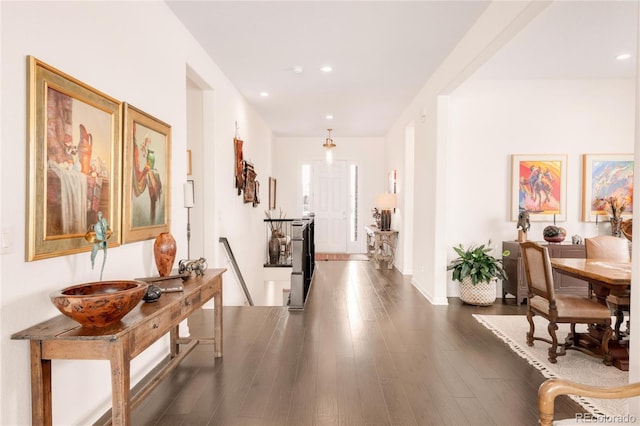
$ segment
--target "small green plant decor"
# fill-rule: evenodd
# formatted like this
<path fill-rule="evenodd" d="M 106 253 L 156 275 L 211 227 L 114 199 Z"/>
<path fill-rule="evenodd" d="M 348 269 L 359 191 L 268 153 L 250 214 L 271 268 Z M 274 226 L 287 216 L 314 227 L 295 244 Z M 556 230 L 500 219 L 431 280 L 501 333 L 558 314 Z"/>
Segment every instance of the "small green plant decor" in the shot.
<path fill-rule="evenodd" d="M 503 264 L 502 259 L 499 259 L 490 254 L 492 248 L 490 247 L 491 241 L 486 245 L 473 245 L 465 249 L 462 244 L 453 248 L 459 257 L 450 262 L 446 270 L 452 270 L 452 280 L 462 282 L 466 277 L 470 277 L 473 285 L 484 282 L 489 282 L 495 279 L 499 279 L 503 280 L 507 279 L 506 273 L 503 268 Z M 508 256 L 510 251 L 506 250 L 502 256 Z"/>
<path fill-rule="evenodd" d="M 461 243 L 458 247 L 453 247 L 458 257 L 450 262 L 446 270 L 452 270 L 452 279 L 459 282 L 460 298 L 463 302 L 473 305 L 482 306 L 487 306 L 493 304 L 497 296 L 496 283 L 497 279 L 505 280 L 507 276 L 503 268 L 503 263 L 502 259 L 497 258 L 490 254 L 492 248 L 490 247 L 491 241 L 486 245 L 473 245 L 466 249 Z M 510 253 L 506 251 L 502 254 L 507 257 Z"/>

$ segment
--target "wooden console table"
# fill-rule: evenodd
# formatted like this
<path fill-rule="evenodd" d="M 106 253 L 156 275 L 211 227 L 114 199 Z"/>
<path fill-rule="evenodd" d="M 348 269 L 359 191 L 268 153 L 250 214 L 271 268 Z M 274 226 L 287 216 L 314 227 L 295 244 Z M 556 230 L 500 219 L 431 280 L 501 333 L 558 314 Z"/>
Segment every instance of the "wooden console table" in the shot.
<path fill-rule="evenodd" d="M 374 225 L 365 225 L 365 231 L 367 234 L 367 254 L 373 261 L 376 269 L 380 269 L 380 262 L 386 260 L 387 262 L 387 269 L 393 269 L 393 264 L 398 234 L 396 230 L 382 231 Z"/>
<path fill-rule="evenodd" d="M 109 360 L 111 369 L 112 401 L 112 425 L 130 425 L 130 411 L 199 343 L 214 343 L 215 357 L 222 357 L 222 275 L 227 269 L 206 270 L 204 276 L 195 276 L 184 282 L 182 292 L 164 293 L 157 302 L 149 303 L 141 302 L 116 325 L 97 329 L 86 329 L 66 316 L 60 315 L 13 335 L 11 339 L 30 340 L 31 373 L 32 425 L 52 425 L 51 368 L 51 359 Z M 160 372 L 134 395 L 130 395 L 130 361 L 167 333 L 170 333 L 171 357 Z M 214 340 L 179 338 L 178 325 L 212 298 L 214 298 L 215 309 Z M 180 344 L 188 344 L 181 351 Z"/>

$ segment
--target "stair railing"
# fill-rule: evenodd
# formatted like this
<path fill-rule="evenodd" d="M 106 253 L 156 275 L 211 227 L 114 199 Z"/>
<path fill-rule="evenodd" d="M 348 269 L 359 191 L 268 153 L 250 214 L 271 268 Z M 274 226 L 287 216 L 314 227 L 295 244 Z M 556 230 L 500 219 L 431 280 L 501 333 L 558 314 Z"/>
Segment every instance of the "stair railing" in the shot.
<path fill-rule="evenodd" d="M 254 306 L 252 298 L 247 287 L 244 279 L 238 266 L 237 262 L 226 237 L 220 237 L 218 242 L 222 243 L 225 248 L 226 252 L 235 274 L 240 284 L 247 302 L 250 306 Z"/>

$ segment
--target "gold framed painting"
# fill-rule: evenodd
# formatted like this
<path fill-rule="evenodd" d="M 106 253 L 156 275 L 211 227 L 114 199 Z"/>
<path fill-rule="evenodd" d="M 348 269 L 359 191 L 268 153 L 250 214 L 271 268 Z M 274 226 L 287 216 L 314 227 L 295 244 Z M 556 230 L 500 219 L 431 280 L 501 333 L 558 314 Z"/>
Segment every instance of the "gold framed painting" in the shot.
<path fill-rule="evenodd" d="M 519 213 L 528 210 L 531 221 L 566 221 L 567 191 L 567 155 L 512 155 L 512 187 L 511 220 L 517 222 Z"/>
<path fill-rule="evenodd" d="M 633 192 L 634 154 L 583 154 L 583 203 L 582 210 L 584 222 L 598 222 L 598 216 L 607 216 L 611 215 L 607 210 L 607 200 L 611 197 L 618 199 L 625 204 L 624 216 L 631 216 L 633 212 Z"/>
<path fill-rule="evenodd" d="M 123 198 L 123 242 L 126 243 L 154 238 L 161 233 L 170 231 L 171 205 L 171 126 L 125 102 L 123 107 L 125 127 L 124 139 Z"/>
<path fill-rule="evenodd" d="M 108 243 L 110 247 L 120 245 L 121 194 L 120 190 L 122 137 L 121 126 L 121 102 L 64 73 L 32 56 L 28 56 L 28 108 L 27 229 L 26 260 L 30 261 L 92 250 L 92 245 L 83 237 L 98 220 L 99 216 L 107 220 L 111 233 Z"/>
<path fill-rule="evenodd" d="M 269 210 L 275 210 L 276 208 L 276 198 L 277 182 L 276 178 L 270 177 L 269 178 Z"/>

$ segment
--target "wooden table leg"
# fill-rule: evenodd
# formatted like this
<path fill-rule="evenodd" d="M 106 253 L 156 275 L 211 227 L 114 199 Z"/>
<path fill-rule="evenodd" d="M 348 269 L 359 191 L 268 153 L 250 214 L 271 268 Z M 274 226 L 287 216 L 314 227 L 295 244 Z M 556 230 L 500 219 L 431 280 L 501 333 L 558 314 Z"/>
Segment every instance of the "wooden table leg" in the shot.
<path fill-rule="evenodd" d="M 178 355 L 179 351 L 179 342 L 178 344 L 179 336 L 179 325 L 176 325 L 170 329 L 170 350 L 171 358 L 175 358 Z"/>
<path fill-rule="evenodd" d="M 32 409 L 32 424 L 37 425 L 52 426 L 52 421 L 51 381 L 51 360 L 42 359 L 41 340 L 30 340 L 31 366 L 31 387 Z"/>
<path fill-rule="evenodd" d="M 222 285 L 220 288 L 220 293 L 214 297 L 214 349 L 215 357 L 222 357 L 223 351 L 223 331 L 222 298 Z"/>
<path fill-rule="evenodd" d="M 110 347 L 111 380 L 112 388 L 112 422 L 113 426 L 126 426 L 130 425 L 130 357 L 128 345 L 123 341 L 114 342 Z"/>

